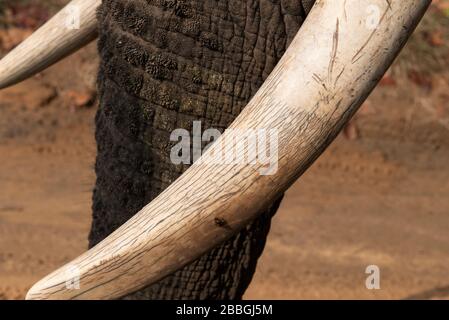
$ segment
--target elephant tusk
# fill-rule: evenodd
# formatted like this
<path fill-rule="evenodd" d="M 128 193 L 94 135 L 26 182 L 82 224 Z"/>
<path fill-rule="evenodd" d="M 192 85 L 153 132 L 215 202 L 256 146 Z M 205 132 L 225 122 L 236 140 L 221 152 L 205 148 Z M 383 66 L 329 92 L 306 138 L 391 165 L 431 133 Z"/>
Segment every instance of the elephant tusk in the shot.
<path fill-rule="evenodd" d="M 275 129 L 278 133 L 278 171 L 271 175 L 258 174 L 264 164 L 230 165 L 211 164 L 204 160 L 213 153 L 232 147 L 228 129 L 206 153 L 160 195 L 107 238 L 96 246 L 34 285 L 27 294 L 27 299 L 114 299 L 138 290 L 167 276 L 229 238 L 247 225 L 265 207 L 279 196 L 312 164 L 331 142 L 373 89 L 399 52 L 422 17 L 431 0 L 362 0 L 356 1 L 318 0 L 295 38 L 277 66 L 244 110 L 231 125 L 231 129 Z"/>
<path fill-rule="evenodd" d="M 43 70 L 86 45 L 95 39 L 97 35 L 96 9 L 101 4 L 101 0 L 73 0 L 64 8 L 51 19 L 0 61 L 0 89 L 10 86 L 26 79 Z"/>

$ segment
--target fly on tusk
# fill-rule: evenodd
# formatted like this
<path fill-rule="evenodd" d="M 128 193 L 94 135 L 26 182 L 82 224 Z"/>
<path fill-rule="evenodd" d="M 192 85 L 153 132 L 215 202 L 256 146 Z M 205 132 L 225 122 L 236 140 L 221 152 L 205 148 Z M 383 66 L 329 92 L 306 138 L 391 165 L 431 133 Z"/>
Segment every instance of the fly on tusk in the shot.
<path fill-rule="evenodd" d="M 101 3 L 101 0 L 73 0 L 64 8 L 33 34 L 0 61 L 0 89 L 13 85 L 30 77 L 43 70 L 79 49 L 95 39 L 97 35 L 96 10 Z"/>

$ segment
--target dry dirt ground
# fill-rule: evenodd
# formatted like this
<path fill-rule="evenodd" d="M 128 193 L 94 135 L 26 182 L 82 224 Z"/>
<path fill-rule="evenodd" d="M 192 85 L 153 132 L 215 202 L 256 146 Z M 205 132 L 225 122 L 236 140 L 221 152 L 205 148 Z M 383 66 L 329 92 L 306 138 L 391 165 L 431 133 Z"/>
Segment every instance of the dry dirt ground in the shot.
<path fill-rule="evenodd" d="M 449 298 L 449 76 L 445 71 L 431 78 L 431 87 L 427 81 L 411 81 L 393 68 L 392 74 L 375 91 L 346 130 L 300 180 L 290 188 L 274 220 L 267 245 L 253 281 L 244 298 L 251 299 L 328 299 L 352 298 L 359 299 Z M 0 299 L 22 299 L 30 286 L 43 276 L 86 250 L 90 220 L 91 192 L 94 181 L 93 165 L 95 156 L 94 127 L 93 121 L 96 105 L 86 107 L 86 97 L 94 87 L 96 67 L 96 45 L 92 45 L 30 80 L 0 93 Z M 380 290 L 368 290 L 365 286 L 367 265 L 377 265 L 380 269 Z"/>

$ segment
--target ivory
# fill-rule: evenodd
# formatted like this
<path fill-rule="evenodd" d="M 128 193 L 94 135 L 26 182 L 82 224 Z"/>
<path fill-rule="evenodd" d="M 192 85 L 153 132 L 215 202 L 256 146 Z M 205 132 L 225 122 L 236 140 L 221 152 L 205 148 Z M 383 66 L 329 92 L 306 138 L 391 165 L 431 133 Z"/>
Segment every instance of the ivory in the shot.
<path fill-rule="evenodd" d="M 95 39 L 97 35 L 97 29 L 96 10 L 102 0 L 73 0 L 68 5 L 0 61 L 0 89 L 10 86 L 24 80 L 45 69 L 84 46 Z"/>
<path fill-rule="evenodd" d="M 279 168 L 274 175 L 260 175 L 260 165 L 229 165 L 209 164 L 200 160 L 211 153 L 211 148 L 177 180 L 132 218 L 98 245 L 35 284 L 28 293 L 27 299 L 114 299 L 135 291 L 159 280 L 187 264 L 235 234 L 256 217 L 257 213 L 287 189 L 314 161 L 332 141 L 373 89 L 399 52 L 423 15 L 431 0 L 353 0 L 318 0 L 305 22 L 278 65 L 248 105 L 232 124 L 230 128 L 250 129 L 277 129 L 279 134 L 278 156 Z M 226 131 L 216 143 L 222 139 L 228 144 Z M 79 281 L 79 290 L 69 284 Z"/>

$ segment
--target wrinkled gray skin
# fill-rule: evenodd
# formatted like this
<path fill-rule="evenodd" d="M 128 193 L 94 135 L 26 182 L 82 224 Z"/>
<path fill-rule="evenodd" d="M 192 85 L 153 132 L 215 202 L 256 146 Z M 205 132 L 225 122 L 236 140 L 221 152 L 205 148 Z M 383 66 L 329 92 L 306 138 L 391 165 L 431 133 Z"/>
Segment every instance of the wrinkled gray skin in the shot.
<path fill-rule="evenodd" d="M 96 136 L 98 151 L 95 169 L 97 176 L 93 197 L 93 222 L 89 238 L 90 246 L 97 244 L 154 198 L 187 169 L 187 165 L 174 165 L 170 160 L 170 149 L 176 142 L 170 142 L 170 133 L 178 127 L 192 131 L 192 122 L 200 119 L 203 129 L 216 128 L 222 131 L 235 119 L 271 72 L 298 30 L 314 1 L 286 0 L 104 0 L 98 13 L 99 25 L 99 49 L 101 62 L 98 79 L 100 105 L 96 118 Z M 251 281 L 257 261 L 263 250 L 270 225 L 271 218 L 279 206 L 281 198 L 263 211 L 256 220 L 235 236 L 202 257 L 173 274 L 126 298 L 133 299 L 240 299 Z"/>

